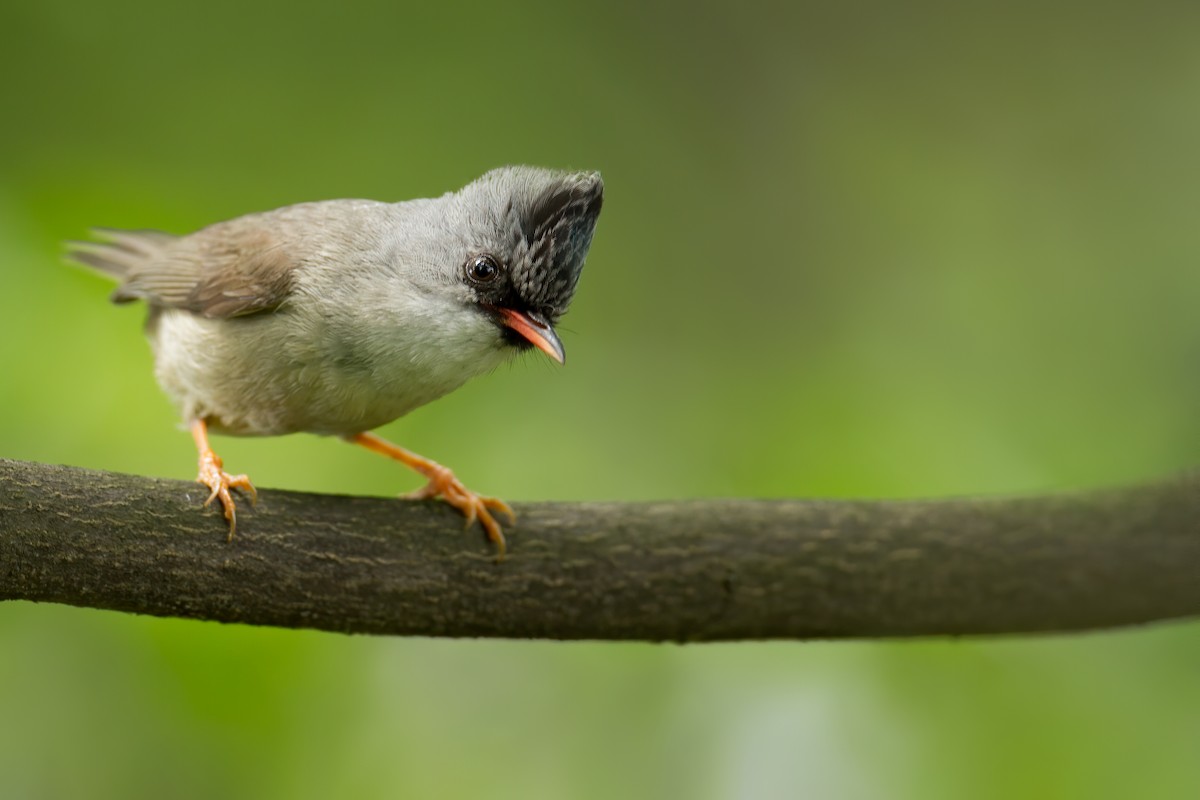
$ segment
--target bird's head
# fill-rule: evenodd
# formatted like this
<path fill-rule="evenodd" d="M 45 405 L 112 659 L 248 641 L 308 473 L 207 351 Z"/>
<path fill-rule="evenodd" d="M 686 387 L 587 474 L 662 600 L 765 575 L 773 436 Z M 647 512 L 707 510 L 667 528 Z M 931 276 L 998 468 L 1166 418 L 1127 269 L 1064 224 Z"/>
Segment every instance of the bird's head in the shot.
<path fill-rule="evenodd" d="M 565 353 L 554 326 L 570 305 L 588 252 L 603 199 L 603 182 L 598 172 L 563 172 L 519 166 L 492 170 L 453 195 L 454 215 L 460 218 L 465 256 L 456 274 L 468 302 L 497 326 L 505 342 L 519 348 L 536 347 L 562 364 Z"/>

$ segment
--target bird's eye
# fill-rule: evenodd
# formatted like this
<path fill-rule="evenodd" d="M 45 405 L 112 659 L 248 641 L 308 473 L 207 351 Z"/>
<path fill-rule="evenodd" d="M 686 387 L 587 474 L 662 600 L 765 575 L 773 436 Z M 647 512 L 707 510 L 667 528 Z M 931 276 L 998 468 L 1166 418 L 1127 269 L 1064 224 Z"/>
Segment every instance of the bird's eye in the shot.
<path fill-rule="evenodd" d="M 475 283 L 487 283 L 496 279 L 500 274 L 501 270 L 495 259 L 489 255 L 480 255 L 469 261 L 466 266 L 466 276 Z"/>

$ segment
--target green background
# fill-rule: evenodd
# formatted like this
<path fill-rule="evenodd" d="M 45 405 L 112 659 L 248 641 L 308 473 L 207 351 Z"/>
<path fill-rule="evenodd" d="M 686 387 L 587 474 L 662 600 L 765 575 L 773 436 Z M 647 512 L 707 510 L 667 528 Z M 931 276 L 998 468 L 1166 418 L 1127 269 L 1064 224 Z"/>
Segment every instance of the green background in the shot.
<path fill-rule="evenodd" d="M 602 170 L 608 194 L 587 268 L 564 330 L 568 367 L 529 356 L 382 430 L 387 436 L 454 467 L 469 486 L 513 500 L 779 496 L 895 497 L 1040 491 L 1120 483 L 1170 473 L 1200 461 L 1200 46 L 1200 10 L 1173 3 L 838 4 L 440 3 L 38 2 L 0 8 L 0 456 L 191 479 L 193 447 L 154 382 L 139 309 L 110 307 L 103 278 L 61 264 L 61 242 L 97 225 L 188 231 L 223 218 L 305 200 L 350 196 L 395 200 L 440 194 L 506 162 Z M 677 646 L 373 639 L 153 619 L 10 602 L 0 606 L 0 796 L 7 798 L 645 797 L 1176 798 L 1200 796 L 1200 630 L 1194 623 L 1071 638 Z M 336 441 L 300 436 L 269 440 L 215 440 L 228 465 L 267 487 L 388 495 L 420 484 L 406 470 Z"/>

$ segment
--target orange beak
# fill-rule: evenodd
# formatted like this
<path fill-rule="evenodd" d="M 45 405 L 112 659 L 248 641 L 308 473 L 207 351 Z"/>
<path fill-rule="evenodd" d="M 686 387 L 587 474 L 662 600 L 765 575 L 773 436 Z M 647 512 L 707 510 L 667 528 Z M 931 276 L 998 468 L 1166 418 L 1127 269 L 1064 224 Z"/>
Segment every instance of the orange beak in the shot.
<path fill-rule="evenodd" d="M 520 335 L 560 364 L 565 363 L 565 352 L 559 337 L 544 316 L 536 312 L 520 312 L 505 308 L 495 308 L 502 323 Z"/>

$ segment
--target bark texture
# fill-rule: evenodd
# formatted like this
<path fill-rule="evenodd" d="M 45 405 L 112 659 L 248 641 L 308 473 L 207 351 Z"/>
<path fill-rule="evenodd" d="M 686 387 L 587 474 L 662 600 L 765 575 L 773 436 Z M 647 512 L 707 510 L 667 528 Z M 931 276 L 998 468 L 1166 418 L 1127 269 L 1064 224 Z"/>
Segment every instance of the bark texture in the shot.
<path fill-rule="evenodd" d="M 700 641 L 982 634 L 1069 631 L 1128 625 L 1200 614 L 1200 471 L 1137 487 L 1037 497 L 899 501 L 712 500 L 646 503 L 551 503 L 515 505 L 520 523 L 509 531 L 510 556 L 499 564 L 478 526 L 464 531 L 461 516 L 441 503 L 264 490 L 257 508 L 241 503 L 237 538 L 228 543 L 220 513 L 199 508 L 206 491 L 196 484 L 0 459 L 0 598 L 45 601 L 147 614 L 368 634 Z"/>

